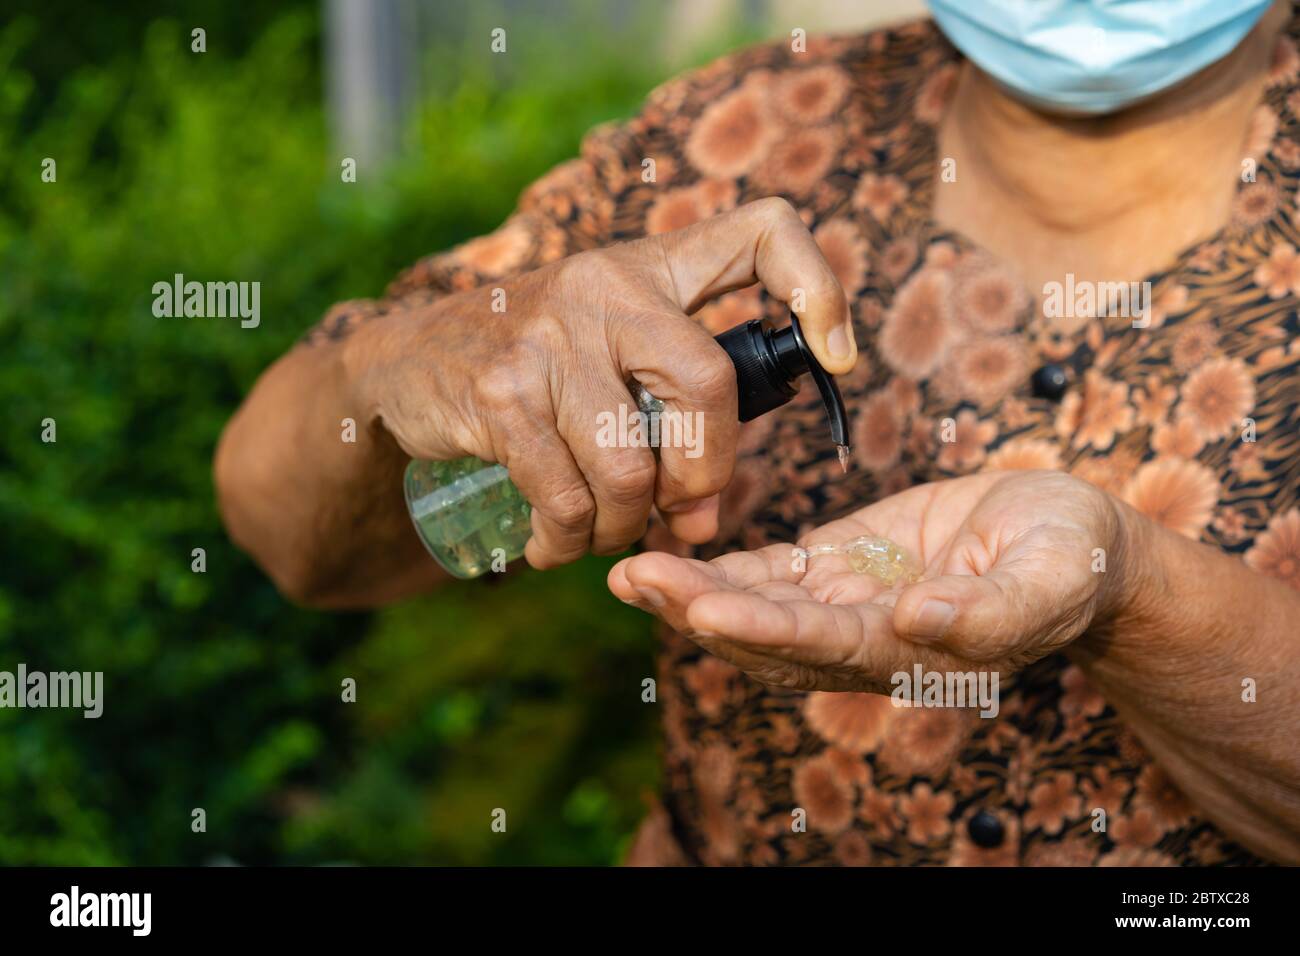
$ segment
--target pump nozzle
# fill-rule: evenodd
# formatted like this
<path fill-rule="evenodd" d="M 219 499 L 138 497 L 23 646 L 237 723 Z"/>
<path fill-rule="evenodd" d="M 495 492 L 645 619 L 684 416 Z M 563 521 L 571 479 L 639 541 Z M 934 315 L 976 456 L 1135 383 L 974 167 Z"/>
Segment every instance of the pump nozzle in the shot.
<path fill-rule="evenodd" d="M 745 422 L 789 402 L 797 392 L 795 381 L 806 372 L 812 375 L 827 411 L 832 439 L 837 446 L 841 467 L 847 471 L 849 457 L 848 418 L 841 394 L 833 378 L 820 364 L 806 343 L 797 317 L 792 314 L 789 327 L 775 331 L 765 328 L 760 320 L 752 320 L 720 334 L 715 338 L 732 359 L 737 371 L 739 421 Z"/>

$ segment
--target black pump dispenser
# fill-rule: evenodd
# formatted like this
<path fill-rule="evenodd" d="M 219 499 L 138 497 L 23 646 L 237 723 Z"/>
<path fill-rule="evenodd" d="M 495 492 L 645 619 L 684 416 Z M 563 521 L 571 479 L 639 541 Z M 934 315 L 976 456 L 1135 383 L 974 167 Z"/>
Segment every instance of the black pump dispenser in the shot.
<path fill-rule="evenodd" d="M 751 320 L 717 335 L 716 340 L 728 354 L 736 368 L 738 391 L 738 417 L 741 422 L 746 422 L 789 402 L 797 392 L 796 380 L 806 372 L 812 375 L 827 411 L 832 439 L 837 447 L 841 467 L 847 470 L 849 449 L 847 413 L 841 395 L 833 377 L 822 367 L 807 345 L 797 317 L 792 314 L 789 327 L 778 330 L 766 329 L 760 320 Z"/>

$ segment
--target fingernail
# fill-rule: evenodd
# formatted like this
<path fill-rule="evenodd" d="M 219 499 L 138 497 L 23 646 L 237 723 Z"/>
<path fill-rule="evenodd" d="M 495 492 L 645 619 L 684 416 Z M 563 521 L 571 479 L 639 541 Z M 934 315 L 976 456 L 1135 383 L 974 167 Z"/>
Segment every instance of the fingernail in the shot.
<path fill-rule="evenodd" d="M 646 586 L 638 586 L 637 590 L 643 596 L 654 606 L 661 609 L 667 602 L 665 596 L 658 590 L 652 587 Z"/>
<path fill-rule="evenodd" d="M 838 358 L 848 358 L 852 353 L 852 346 L 846 327 L 841 325 L 832 329 L 827 338 L 827 347 L 831 354 Z"/>
<path fill-rule="evenodd" d="M 922 604 L 919 612 L 909 629 L 909 636 L 923 640 L 935 640 L 942 637 L 950 627 L 955 617 L 956 609 L 952 604 L 936 599 L 926 599 Z"/>
<path fill-rule="evenodd" d="M 693 513 L 704 509 L 712 504 L 717 496 L 715 495 L 707 498 L 690 500 L 677 503 L 664 509 L 668 513 L 676 515 L 683 515 Z"/>

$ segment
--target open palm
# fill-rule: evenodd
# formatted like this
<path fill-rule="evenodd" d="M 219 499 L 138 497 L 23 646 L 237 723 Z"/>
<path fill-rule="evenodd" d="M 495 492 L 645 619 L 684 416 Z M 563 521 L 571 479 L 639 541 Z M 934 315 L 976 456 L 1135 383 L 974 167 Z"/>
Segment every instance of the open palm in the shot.
<path fill-rule="evenodd" d="M 891 676 L 921 663 L 926 670 L 965 671 L 974 668 L 1014 671 L 1061 648 L 1084 632 L 1107 602 L 1118 567 L 1105 570 L 1118 541 L 1120 517 L 1115 502 L 1090 485 L 1055 471 L 987 473 L 917 486 L 808 533 L 798 545 L 841 544 L 862 534 L 888 538 L 904 548 L 922 574 L 915 583 L 890 587 L 871 576 L 853 571 L 842 554 L 813 555 L 802 568 L 792 545 L 780 544 L 702 562 L 653 552 L 626 559 L 610 570 L 609 585 L 615 595 L 661 617 L 671 626 L 764 683 L 807 689 L 889 693 Z"/>

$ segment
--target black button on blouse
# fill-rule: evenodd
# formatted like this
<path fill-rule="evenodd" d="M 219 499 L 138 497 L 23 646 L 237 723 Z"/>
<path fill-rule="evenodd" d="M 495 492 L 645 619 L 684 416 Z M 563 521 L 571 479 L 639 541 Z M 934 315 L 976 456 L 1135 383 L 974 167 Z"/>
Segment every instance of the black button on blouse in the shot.
<path fill-rule="evenodd" d="M 1064 368 L 1056 364 L 1046 364 L 1034 372 L 1031 381 L 1034 396 L 1056 402 L 1063 397 L 1068 387 L 1068 379 Z"/>
<path fill-rule="evenodd" d="M 1004 840 L 1005 834 L 1003 825 L 996 815 L 985 809 L 980 809 L 968 822 L 968 833 L 973 843 L 980 847 L 988 849 L 999 846 Z"/>

